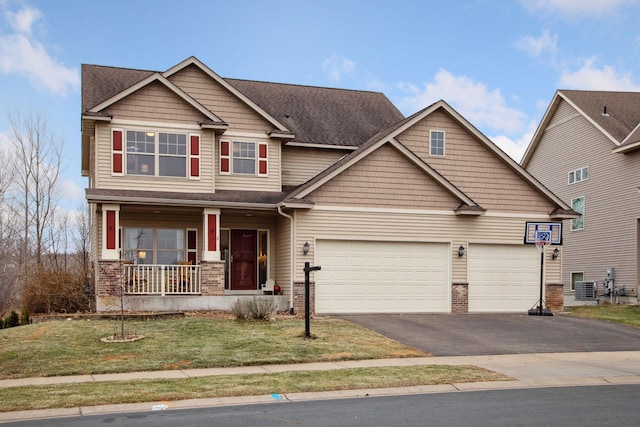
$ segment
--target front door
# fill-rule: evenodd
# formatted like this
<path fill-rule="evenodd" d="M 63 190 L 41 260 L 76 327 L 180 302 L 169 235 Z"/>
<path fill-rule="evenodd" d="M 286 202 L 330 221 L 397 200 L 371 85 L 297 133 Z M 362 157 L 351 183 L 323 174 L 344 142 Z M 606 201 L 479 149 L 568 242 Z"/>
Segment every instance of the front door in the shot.
<path fill-rule="evenodd" d="M 231 284 L 230 289 L 235 290 L 257 290 L 257 230 L 231 230 Z"/>

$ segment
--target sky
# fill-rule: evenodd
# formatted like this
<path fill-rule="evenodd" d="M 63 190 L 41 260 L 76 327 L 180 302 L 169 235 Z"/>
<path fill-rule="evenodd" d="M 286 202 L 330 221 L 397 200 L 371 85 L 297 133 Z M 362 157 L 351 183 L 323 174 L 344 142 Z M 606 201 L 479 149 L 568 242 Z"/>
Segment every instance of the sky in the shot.
<path fill-rule="evenodd" d="M 152 0 L 0 0 L 0 148 L 8 149 L 9 114 L 34 112 L 46 117 L 50 134 L 64 141 L 64 166 L 61 176 L 62 201 L 69 206 L 81 205 L 88 180 L 80 174 L 81 91 L 80 68 L 82 63 L 160 71 L 164 71 L 193 55 L 222 77 L 383 92 L 406 117 L 442 98 L 518 162 L 557 89 L 640 91 L 640 0 L 388 0 L 184 0 L 178 1 Z"/>

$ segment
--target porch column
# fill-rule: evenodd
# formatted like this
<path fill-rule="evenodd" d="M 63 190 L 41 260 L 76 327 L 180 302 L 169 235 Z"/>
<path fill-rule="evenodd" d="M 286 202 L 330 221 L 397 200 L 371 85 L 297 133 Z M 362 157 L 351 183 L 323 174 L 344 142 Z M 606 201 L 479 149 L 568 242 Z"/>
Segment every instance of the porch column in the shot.
<path fill-rule="evenodd" d="M 120 257 L 118 240 L 119 230 L 119 217 L 120 205 L 116 204 L 102 204 L 102 260 L 119 260 Z"/>
<path fill-rule="evenodd" d="M 202 256 L 202 261 L 220 261 L 220 247 L 219 228 L 220 222 L 220 209 L 216 208 L 205 208 L 203 211 L 204 246 Z"/>

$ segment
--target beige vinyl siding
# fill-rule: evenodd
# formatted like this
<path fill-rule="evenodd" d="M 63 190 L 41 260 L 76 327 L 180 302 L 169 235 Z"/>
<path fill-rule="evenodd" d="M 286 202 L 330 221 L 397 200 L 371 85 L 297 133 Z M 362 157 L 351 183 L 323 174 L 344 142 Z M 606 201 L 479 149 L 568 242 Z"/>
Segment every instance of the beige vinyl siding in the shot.
<path fill-rule="evenodd" d="M 183 123 L 196 124 L 206 118 L 192 106 L 164 85 L 158 82 L 154 82 L 139 90 L 110 106 L 104 111 L 113 116 L 114 119 L 122 119 L 152 121 L 172 123 Z"/>
<path fill-rule="evenodd" d="M 390 145 L 385 145 L 370 154 L 309 195 L 308 198 L 317 203 L 323 204 L 368 207 L 385 207 L 389 208 L 408 207 L 419 209 L 447 209 L 452 211 L 460 204 L 459 200 L 446 191 L 443 187 Z"/>
<path fill-rule="evenodd" d="M 196 65 L 191 65 L 169 77 L 170 81 L 175 84 L 228 124 L 230 129 L 241 129 L 244 131 L 264 133 L 275 128 L 262 117 L 234 95 L 201 70 Z"/>
<path fill-rule="evenodd" d="M 616 146 L 609 140 L 582 115 L 546 129 L 526 168 L 552 191 L 567 203 L 578 197 L 585 196 L 585 230 L 571 231 L 571 220 L 564 221 L 563 245 L 562 252 L 563 266 L 562 281 L 566 294 L 572 294 L 570 287 L 570 272 L 584 271 L 584 280 L 602 282 L 605 276 L 605 267 L 615 267 L 615 286 L 624 286 L 635 295 L 637 283 L 637 269 L 638 221 L 640 209 L 640 195 L 637 188 L 640 177 L 640 153 L 615 154 L 610 151 Z M 568 185 L 568 172 L 585 166 L 589 166 L 589 179 L 575 184 Z M 566 102 L 562 101 L 558 111 L 571 108 Z"/>
<path fill-rule="evenodd" d="M 579 115 L 578 111 L 567 102 L 562 102 L 558 107 L 554 113 L 549 123 L 548 128 L 552 127 L 558 124 L 571 119 L 575 118 Z"/>
<path fill-rule="evenodd" d="M 411 128 L 399 135 L 397 139 L 437 170 L 453 184 L 481 206 L 491 212 L 508 212 L 535 213 L 541 210 L 548 212 L 556 207 L 518 174 L 443 111 L 439 109 Z M 445 157 L 438 157 L 429 155 L 429 130 L 445 131 Z"/>
<path fill-rule="evenodd" d="M 276 221 L 274 240 L 276 244 L 274 255 L 274 261 L 275 271 L 271 276 L 275 279 L 276 283 L 281 287 L 284 295 L 290 295 L 292 282 L 291 271 L 291 258 L 294 254 L 291 254 L 291 220 L 280 215 Z"/>
<path fill-rule="evenodd" d="M 98 128 L 96 168 L 97 183 L 95 188 L 108 189 L 121 189 L 159 191 L 173 191 L 189 193 L 208 193 L 214 191 L 213 158 L 214 145 L 212 141 L 213 135 L 212 131 L 202 131 L 197 128 L 189 129 L 164 127 L 151 125 L 139 126 L 122 126 L 107 124 L 99 124 Z M 112 168 L 111 133 L 112 128 L 128 130 L 136 130 L 163 131 L 181 133 L 195 133 L 200 135 L 200 175 L 199 179 L 171 177 L 154 177 L 135 175 L 113 176 L 111 172 Z M 126 152 L 123 160 L 126 164 Z"/>
<path fill-rule="evenodd" d="M 258 166 L 256 163 L 256 175 L 230 174 L 220 174 L 219 143 L 219 138 L 216 139 L 215 174 L 216 186 L 216 190 L 233 190 L 256 191 L 281 191 L 280 166 L 281 147 L 279 140 L 263 140 L 250 137 L 241 136 L 237 136 L 227 133 L 222 139 L 233 141 L 256 142 L 256 157 L 258 154 L 258 143 L 268 142 L 268 155 L 267 166 L 268 176 L 258 176 Z M 230 163 L 233 161 L 231 157 Z"/>
<path fill-rule="evenodd" d="M 452 242 L 451 248 L 452 270 L 452 283 L 467 283 L 468 279 L 467 277 L 468 243 L 466 240 L 458 240 Z M 465 249 L 465 254 L 462 258 L 458 256 L 459 247 L 462 245 Z"/>
<path fill-rule="evenodd" d="M 312 247 L 308 257 L 297 256 L 295 266 L 296 280 L 304 280 L 303 269 L 305 260 L 313 263 L 313 239 L 390 241 L 407 242 L 439 242 L 452 244 L 452 256 L 462 242 L 467 249 L 467 244 L 478 243 L 522 245 L 526 221 L 544 221 L 544 215 L 528 218 L 487 215 L 475 218 L 464 218 L 448 212 L 440 214 L 415 211 L 389 211 L 324 207 L 319 206 L 311 210 L 297 213 L 296 248 L 300 248 L 308 240 Z M 466 281 L 466 263 L 456 261 L 452 266 L 453 272 L 452 281 Z M 559 278 L 549 275 L 546 280 L 558 282 Z"/>
<path fill-rule="evenodd" d="M 282 184 L 286 186 L 295 186 L 300 185 L 327 168 L 349 152 L 348 151 L 329 149 L 318 149 L 302 147 L 288 147 L 285 145 L 282 149 Z"/>

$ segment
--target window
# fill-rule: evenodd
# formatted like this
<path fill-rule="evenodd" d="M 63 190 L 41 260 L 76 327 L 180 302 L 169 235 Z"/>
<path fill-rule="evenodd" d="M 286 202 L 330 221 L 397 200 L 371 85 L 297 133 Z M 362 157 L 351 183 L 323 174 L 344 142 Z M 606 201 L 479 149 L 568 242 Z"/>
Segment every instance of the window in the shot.
<path fill-rule="evenodd" d="M 220 164 L 219 172 L 223 175 L 234 174 L 268 176 L 268 144 L 265 142 L 254 142 L 240 141 L 220 140 L 219 150 Z"/>
<path fill-rule="evenodd" d="M 124 254 L 124 259 L 133 260 L 138 264 L 157 264 L 174 265 L 181 261 L 185 260 L 185 229 L 164 229 L 142 228 L 125 228 L 124 233 L 125 237 Z M 193 234 L 193 243 L 195 246 L 195 230 L 190 230 Z"/>
<path fill-rule="evenodd" d="M 571 286 L 570 290 L 575 292 L 575 284 L 578 282 L 584 281 L 584 273 L 582 272 L 572 272 L 571 275 Z"/>
<path fill-rule="evenodd" d="M 131 175 L 140 175 L 174 177 L 187 177 L 187 134 L 148 131 L 126 130 L 126 174 Z"/>
<path fill-rule="evenodd" d="M 247 142 L 237 142 L 233 141 L 233 173 L 240 174 L 247 174 L 254 175 L 256 170 L 256 152 L 255 143 Z"/>
<path fill-rule="evenodd" d="M 568 175 L 568 184 L 572 184 L 587 180 L 589 175 L 589 168 L 587 167 L 582 167 L 584 168 L 577 169 L 573 171 L 570 171 Z"/>
<path fill-rule="evenodd" d="M 430 156 L 445 156 L 445 131 L 430 131 Z"/>
<path fill-rule="evenodd" d="M 584 229 L 585 204 L 585 199 L 584 196 L 572 199 L 571 204 L 572 209 L 576 212 L 580 214 L 580 218 L 572 219 L 571 226 L 571 230 L 580 230 Z"/>

